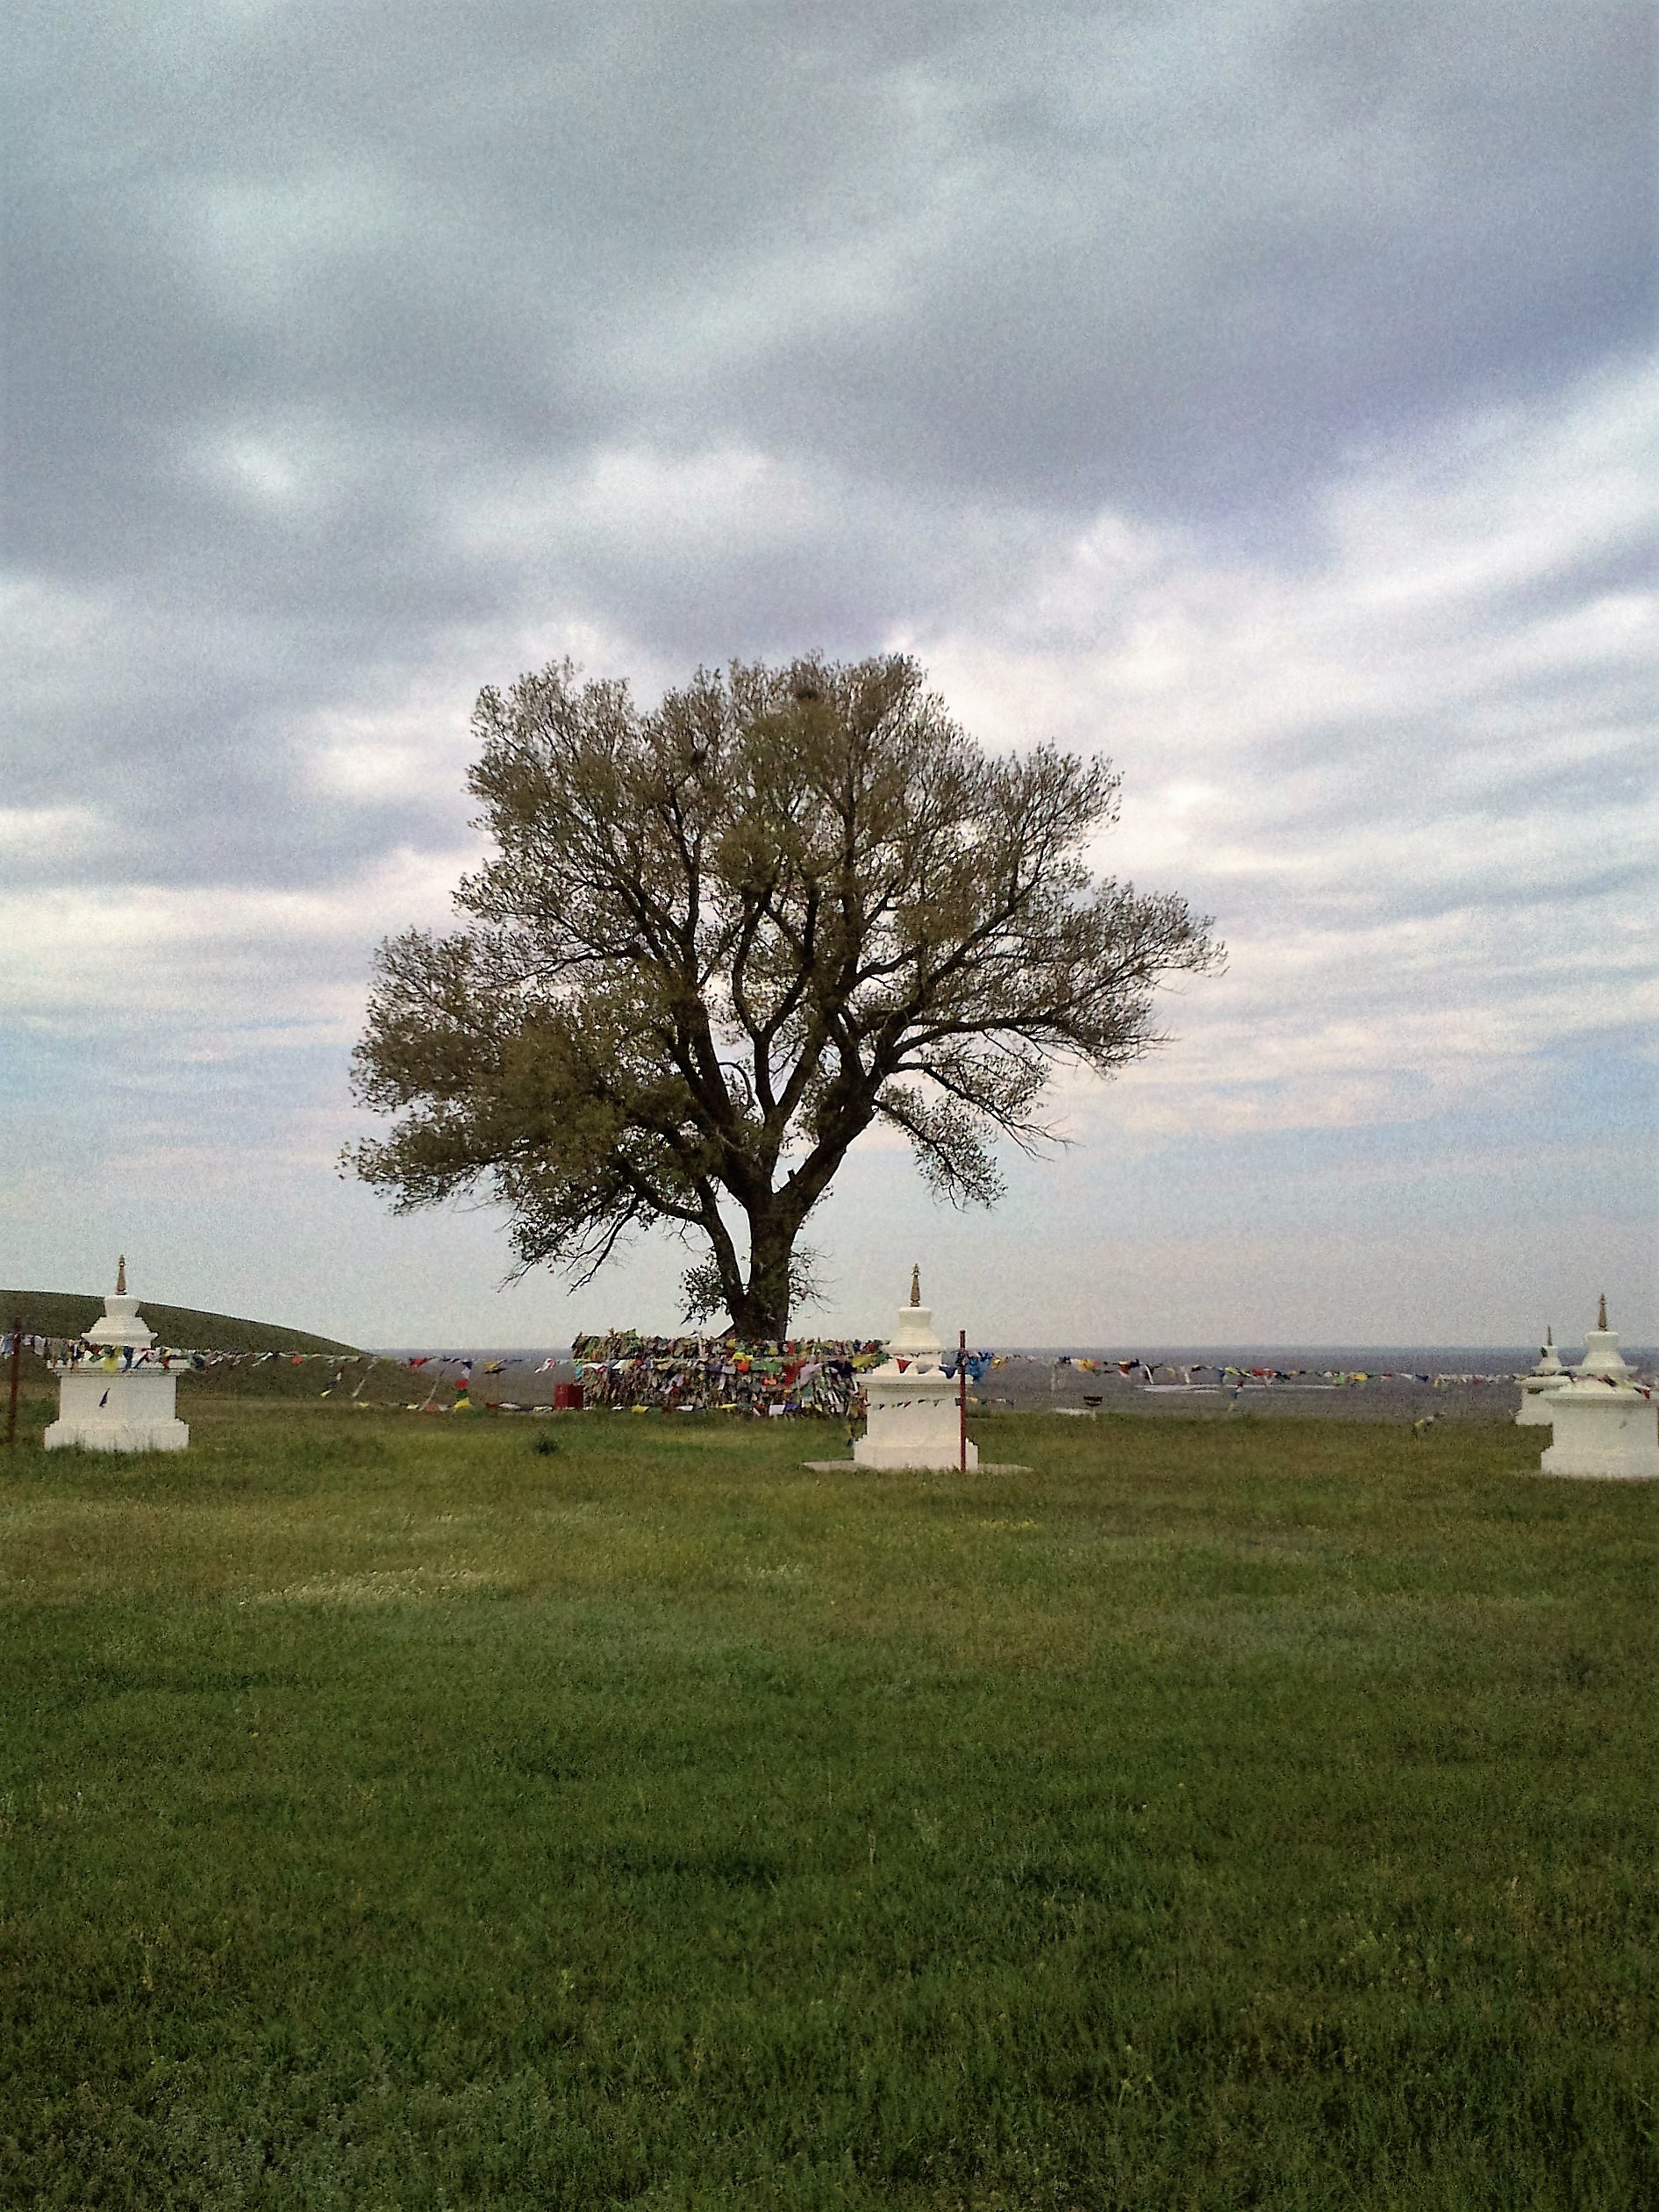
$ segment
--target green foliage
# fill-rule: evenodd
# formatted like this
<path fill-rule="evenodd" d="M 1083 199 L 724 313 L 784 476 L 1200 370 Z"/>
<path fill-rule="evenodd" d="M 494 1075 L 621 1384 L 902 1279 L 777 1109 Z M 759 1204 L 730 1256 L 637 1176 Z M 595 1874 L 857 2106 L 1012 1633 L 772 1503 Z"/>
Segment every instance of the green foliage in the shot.
<path fill-rule="evenodd" d="M 1498 1426 L 1434 1437 L 1357 1423 L 998 1421 L 987 1435 L 1036 1471 L 1019 1478 L 810 1475 L 797 1438 L 699 1419 L 569 1416 L 547 1459 L 514 1424 L 202 1407 L 190 1453 L 147 1462 L 19 1452 L 6 1483 L 0 1808 L 6 1872 L 0 2202 L 69 2208 L 648 2207 L 1026 2208 L 1618 2208 L 1655 2200 L 1651 1494 L 1527 1476 L 1526 1440 Z"/>
<path fill-rule="evenodd" d="M 483 749 L 471 777 L 495 855 L 457 893 L 468 928 L 443 940 L 413 931 L 383 946 L 356 1071 L 359 1098 L 397 1126 L 348 1155 L 349 1165 L 407 1209 L 485 1185 L 508 1210 L 520 1264 L 553 1263 L 587 1281 L 629 1233 L 664 1224 L 695 1245 L 687 1296 L 754 1339 L 786 1335 L 797 1236 L 858 1136 L 880 1120 L 903 1131 L 934 1190 L 956 1202 L 995 1200 L 1001 1188 L 993 1145 L 1044 1141 L 1040 1099 L 1056 1061 L 1110 1076 L 1155 1044 L 1151 1001 L 1160 979 L 1215 964 L 1219 951 L 1181 900 L 1091 877 L 1084 849 L 1116 813 L 1117 780 L 1106 766 L 1048 748 L 992 760 L 953 722 L 913 662 L 892 655 L 847 666 L 812 660 L 704 672 L 645 713 L 619 683 L 580 683 L 568 662 L 481 695 L 474 724 Z M 747 1221 L 747 1256 L 733 1242 L 727 1211 Z"/>

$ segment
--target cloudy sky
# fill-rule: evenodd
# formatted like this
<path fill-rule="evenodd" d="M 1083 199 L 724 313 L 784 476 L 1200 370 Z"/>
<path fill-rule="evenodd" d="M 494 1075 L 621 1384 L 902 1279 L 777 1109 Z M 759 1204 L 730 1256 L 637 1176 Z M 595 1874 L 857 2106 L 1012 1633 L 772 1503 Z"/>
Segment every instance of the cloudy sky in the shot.
<path fill-rule="evenodd" d="M 475 693 L 565 652 L 646 695 L 727 656 L 913 650 L 964 723 L 997 748 L 1051 738 L 1115 757 L 1126 802 L 1099 864 L 1213 913 L 1231 965 L 1168 1001 L 1166 1049 L 1119 1084 L 1062 1097 L 1070 1148 L 1012 1170 L 995 1215 L 935 1209 L 898 1151 L 861 1153 L 813 1228 L 833 1291 L 821 1323 L 876 1328 L 921 1257 L 942 1320 L 1002 1342 L 1512 1343 L 1582 1329 L 1602 1288 L 1628 1339 L 1655 1341 L 1659 425 L 1647 5 L 1561 0 L 853 0 L 811 10 L 761 0 L 104 0 L 76 10 L 25 0 L 11 73 L 5 469 L 10 731 L 0 801 L 0 999 L 5 1032 L 0 1282 L 100 1286 L 123 1248 L 140 1290 L 380 1342 L 563 1341 L 573 1322 L 672 1325 L 683 1252 L 650 1243 L 576 1298 L 546 1275 L 507 1290 L 501 1223 L 486 1210 L 397 1221 L 333 1165 L 355 1127 L 345 1077 L 376 940 L 446 916 L 448 890 L 478 848 L 463 785 Z"/>

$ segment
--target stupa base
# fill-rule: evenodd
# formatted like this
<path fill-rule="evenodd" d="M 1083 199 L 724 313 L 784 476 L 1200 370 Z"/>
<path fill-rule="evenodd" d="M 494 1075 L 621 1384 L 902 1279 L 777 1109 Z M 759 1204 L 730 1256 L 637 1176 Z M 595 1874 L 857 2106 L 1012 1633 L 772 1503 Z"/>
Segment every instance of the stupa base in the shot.
<path fill-rule="evenodd" d="M 46 1450 L 73 1447 L 110 1452 L 173 1451 L 187 1448 L 189 1428 L 175 1416 L 176 1373 L 149 1364 L 111 1371 L 97 1361 L 60 1371 L 60 1418 L 44 1433 Z"/>
<path fill-rule="evenodd" d="M 189 1426 L 175 1419 L 159 1422 L 120 1423 L 59 1421 L 47 1428 L 42 1439 L 46 1450 L 75 1447 L 95 1450 L 125 1453 L 182 1450 L 189 1445 Z"/>
<path fill-rule="evenodd" d="M 968 1472 L 986 1476 L 1030 1473 L 1032 1470 L 1027 1464 L 1020 1463 L 998 1463 L 970 1460 Z M 882 1471 L 869 1468 L 869 1464 L 844 1458 L 837 1460 L 823 1460 L 801 1463 L 811 1471 L 819 1472 L 851 1472 Z M 925 1468 L 896 1469 L 892 1471 L 925 1471 L 961 1472 L 958 1462 L 954 1458 L 946 1466 L 934 1463 Z"/>
<path fill-rule="evenodd" d="M 1572 1400 L 1563 1404 L 1559 1402 L 1554 1417 L 1555 1442 L 1542 1455 L 1540 1470 L 1543 1475 L 1570 1479 L 1659 1481 L 1659 1412 L 1650 1401 Z"/>
<path fill-rule="evenodd" d="M 962 1463 L 960 1445 L 954 1438 L 947 1447 L 935 1444 L 926 1438 L 915 1441 L 874 1442 L 867 1436 L 854 1444 L 854 1464 L 861 1467 L 890 1471 L 960 1470 Z M 970 1471 L 978 1466 L 978 1447 L 970 1440 L 966 1446 L 966 1465 Z"/>

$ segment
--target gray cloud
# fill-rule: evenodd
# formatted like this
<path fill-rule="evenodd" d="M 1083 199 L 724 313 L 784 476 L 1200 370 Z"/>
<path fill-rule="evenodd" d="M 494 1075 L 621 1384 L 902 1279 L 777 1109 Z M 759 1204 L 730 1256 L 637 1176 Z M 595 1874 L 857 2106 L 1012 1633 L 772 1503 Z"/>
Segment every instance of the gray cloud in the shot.
<path fill-rule="evenodd" d="M 22 73 L 35 154 L 17 166 L 17 436 L 26 544 L 55 563 L 152 557 L 212 574 L 189 489 L 168 479 L 168 455 L 207 429 L 310 411 L 373 462 L 333 532 L 334 580 L 373 609 L 412 488 L 400 467 L 571 452 L 608 437 L 692 445 L 744 438 L 878 476 L 1076 512 L 1104 502 L 1220 521 L 1233 506 L 1295 496 L 1298 473 L 1471 391 L 1528 390 L 1646 333 L 1650 248 L 1642 11 L 1503 4 L 1326 11 L 1249 7 L 841 9 L 810 25 L 774 7 L 463 11 L 359 5 L 217 11 L 36 17 L 35 68 Z M 269 550 L 247 556 L 263 583 L 284 582 Z"/>
<path fill-rule="evenodd" d="M 216 1129 L 225 1069 L 304 1056 L 311 1150 L 375 934 L 441 910 L 466 847 L 467 711 L 478 687 L 563 650 L 650 688 L 726 654 L 913 645 L 969 723 L 999 743 L 1053 733 L 1120 755 L 1130 796 L 1117 862 L 1213 907 L 1241 952 L 1178 1080 L 1137 1113 L 1253 1113 L 1264 1127 L 1397 1112 L 1462 1078 L 1458 1022 L 1517 1080 L 1520 1006 L 1541 1040 L 1575 1037 L 1572 986 L 1527 975 L 1557 937 L 1626 932 L 1649 852 L 1654 519 L 1648 11 L 1619 1 L 1471 0 L 1464 6 L 921 4 L 445 8 L 392 0 L 62 9 L 25 7 L 9 124 L 7 488 L 14 713 L 0 827 L 0 906 L 35 941 L 5 987 L 18 1020 L 61 1041 L 132 1014 L 99 980 L 102 944 L 141 949 L 132 1068 L 146 1043 L 211 1072 L 179 1080 Z M 1365 1040 L 1339 1049 L 1308 1016 L 1309 992 L 1348 991 Z M 1443 995 L 1449 1026 L 1412 1030 L 1401 994 Z M 1595 1018 L 1626 1034 L 1615 987 Z M 61 1056 L 26 1080 L 53 1095 Z"/>

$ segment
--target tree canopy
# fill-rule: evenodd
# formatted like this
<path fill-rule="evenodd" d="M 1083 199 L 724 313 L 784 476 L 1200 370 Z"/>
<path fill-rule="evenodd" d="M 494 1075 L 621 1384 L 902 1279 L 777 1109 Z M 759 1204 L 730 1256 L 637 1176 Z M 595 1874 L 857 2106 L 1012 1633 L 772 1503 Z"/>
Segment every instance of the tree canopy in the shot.
<path fill-rule="evenodd" d="M 589 1281 L 629 1233 L 667 1224 L 691 1241 L 688 1319 L 723 1311 L 745 1337 L 781 1338 L 804 1282 L 799 1233 L 859 1136 L 877 1122 L 902 1130 L 934 1191 L 959 1203 L 998 1197 L 998 1141 L 1031 1148 L 1051 1135 L 1040 1111 L 1052 1071 L 1068 1063 L 1108 1077 L 1157 1044 L 1152 998 L 1161 978 L 1216 965 L 1221 953 L 1181 898 L 1091 876 L 1084 848 L 1116 816 L 1119 780 L 1107 764 L 1046 747 L 991 757 L 955 724 L 913 660 L 891 655 L 847 665 L 814 658 L 704 671 L 644 711 L 622 681 L 583 681 L 568 661 L 480 695 L 473 722 L 482 748 L 469 778 L 494 854 L 458 887 L 456 934 L 412 931 L 383 944 L 354 1076 L 357 1097 L 395 1125 L 347 1155 L 354 1170 L 406 1211 L 483 1187 L 507 1208 L 516 1258 Z"/>

